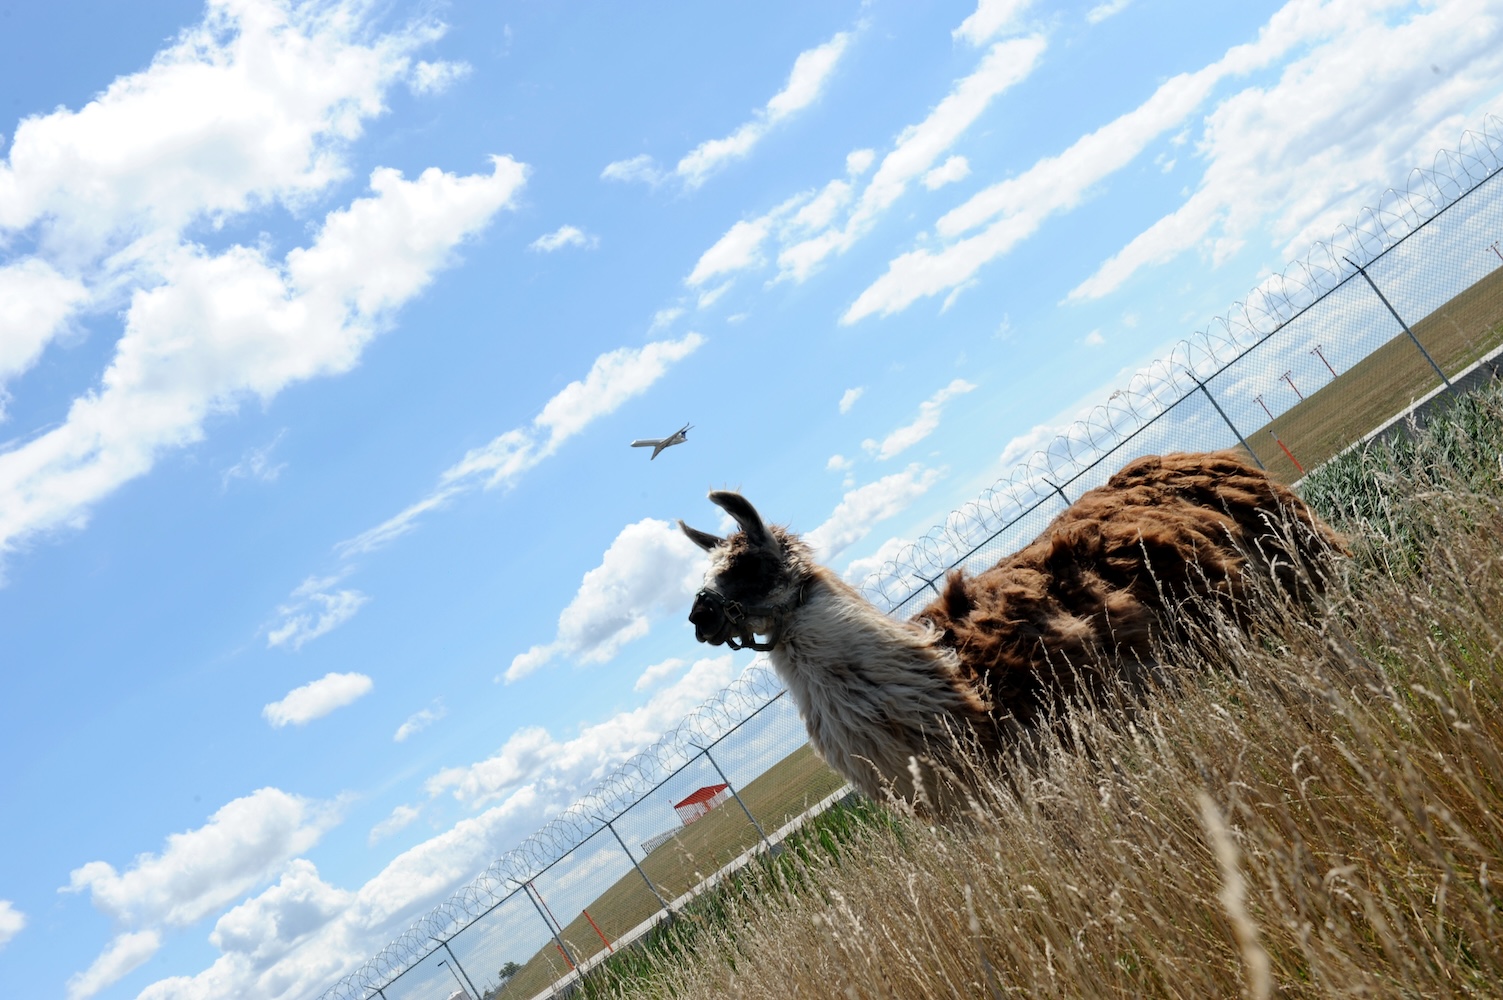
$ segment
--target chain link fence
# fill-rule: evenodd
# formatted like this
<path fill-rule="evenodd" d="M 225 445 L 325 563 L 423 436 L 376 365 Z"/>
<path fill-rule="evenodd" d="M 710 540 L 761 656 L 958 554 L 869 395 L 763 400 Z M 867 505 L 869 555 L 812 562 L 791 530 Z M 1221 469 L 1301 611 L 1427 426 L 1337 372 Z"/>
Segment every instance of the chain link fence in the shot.
<path fill-rule="evenodd" d="M 1427 169 L 1413 171 L 1405 191 L 1390 190 L 1355 222 L 1258 287 L 1227 316 L 1186 340 L 976 499 L 958 510 L 861 584 L 871 601 L 905 619 L 920 610 L 952 568 L 982 569 L 1025 545 L 1074 500 L 1143 454 L 1240 448 L 1277 478 L 1289 481 L 1400 417 L 1428 397 L 1499 373 L 1503 332 L 1503 119 L 1491 117 Z M 812 753 L 801 721 L 774 674 L 760 658 L 740 679 L 645 751 L 625 761 L 594 789 L 323 994 L 323 1000 L 522 1000 L 567 991 L 587 969 L 640 935 L 684 900 L 773 844 L 803 818 L 846 792 L 843 783 Z"/>

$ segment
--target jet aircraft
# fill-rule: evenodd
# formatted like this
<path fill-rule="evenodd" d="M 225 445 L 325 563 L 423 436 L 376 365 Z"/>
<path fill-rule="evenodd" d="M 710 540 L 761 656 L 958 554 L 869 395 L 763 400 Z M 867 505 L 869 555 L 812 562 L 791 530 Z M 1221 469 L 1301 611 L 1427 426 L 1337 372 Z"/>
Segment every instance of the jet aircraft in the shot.
<path fill-rule="evenodd" d="M 692 429 L 692 424 L 685 423 L 684 427 L 667 437 L 658 439 L 639 439 L 631 442 L 631 447 L 653 447 L 653 451 L 650 460 L 655 458 L 665 449 L 685 442 L 688 430 Z"/>

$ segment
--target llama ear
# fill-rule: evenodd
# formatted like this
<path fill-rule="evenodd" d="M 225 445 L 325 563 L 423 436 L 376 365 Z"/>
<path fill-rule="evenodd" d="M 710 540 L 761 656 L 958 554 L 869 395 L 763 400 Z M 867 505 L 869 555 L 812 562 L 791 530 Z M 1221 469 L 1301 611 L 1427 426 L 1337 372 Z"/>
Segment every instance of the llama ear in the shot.
<path fill-rule="evenodd" d="M 756 509 L 741 494 L 731 491 L 712 491 L 708 496 L 711 502 L 720 507 L 736 521 L 753 544 L 759 547 L 776 548 L 776 541 L 766 527 Z"/>
<path fill-rule="evenodd" d="M 724 539 L 712 534 L 691 527 L 682 520 L 678 520 L 678 524 L 685 535 L 698 546 L 706 551 L 712 551 L 724 542 Z"/>

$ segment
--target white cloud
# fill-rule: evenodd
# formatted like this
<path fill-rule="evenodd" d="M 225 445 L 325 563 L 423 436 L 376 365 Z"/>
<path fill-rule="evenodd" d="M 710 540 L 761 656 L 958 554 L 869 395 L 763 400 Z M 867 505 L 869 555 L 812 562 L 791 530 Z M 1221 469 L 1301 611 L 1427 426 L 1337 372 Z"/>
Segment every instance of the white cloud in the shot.
<path fill-rule="evenodd" d="M 843 252 L 873 228 L 915 179 L 922 178 L 1000 94 L 1030 76 L 1047 47 L 1042 35 L 998 42 L 989 49 L 974 72 L 958 82 L 923 121 L 904 129 L 852 206 L 843 226 L 832 226 L 807 237 L 792 231 L 778 254 L 779 277 L 803 282 L 831 253 Z"/>
<path fill-rule="evenodd" d="M 842 415 L 847 414 L 864 393 L 866 387 L 856 387 L 845 390 L 841 398 L 839 404 L 839 410 Z"/>
<path fill-rule="evenodd" d="M 398 806 L 384 819 L 373 827 L 368 837 L 368 843 L 373 845 L 379 841 L 394 834 L 407 827 L 421 815 L 421 808 L 404 804 Z"/>
<path fill-rule="evenodd" d="M 952 155 L 939 166 L 928 171 L 923 177 L 923 184 L 929 190 L 936 190 L 942 186 L 962 180 L 971 174 L 971 169 L 968 161 L 964 156 Z"/>
<path fill-rule="evenodd" d="M 852 177 L 858 177 L 864 174 L 872 165 L 875 161 L 875 150 L 868 148 L 864 148 L 853 151 L 847 155 L 846 160 L 847 173 Z"/>
<path fill-rule="evenodd" d="M 119 933 L 86 971 L 69 976 L 66 987 L 68 1000 L 84 1000 L 113 984 L 147 961 L 159 950 L 161 943 L 160 935 L 155 930 Z"/>
<path fill-rule="evenodd" d="M 685 313 L 685 309 L 681 307 L 668 307 L 655 312 L 649 331 L 655 332 L 668 326 Z"/>
<path fill-rule="evenodd" d="M 566 224 L 554 231 L 539 237 L 530 244 L 529 248 L 537 251 L 550 253 L 559 249 L 571 246 L 593 249 L 599 245 L 599 237 L 587 234 L 576 226 Z"/>
<path fill-rule="evenodd" d="M 0 456 L 0 554 L 43 532 L 83 525 L 92 506 L 130 480 L 148 473 L 160 454 L 203 438 L 205 421 L 213 414 L 231 412 L 246 398 L 269 399 L 294 382 L 348 371 L 392 311 L 419 292 L 463 238 L 481 229 L 522 184 L 524 167 L 507 158 L 495 158 L 493 174 L 460 177 L 430 168 L 413 182 L 384 167 L 371 174 L 373 195 L 329 214 L 312 245 L 292 250 L 279 266 L 259 250 L 237 246 L 215 255 L 184 243 L 162 253 L 155 265 L 162 283 L 135 293 L 125 315 L 125 330 L 99 389 L 75 399 L 63 424 Z"/>
<path fill-rule="evenodd" d="M 0 266 L 0 420 L 4 420 L 4 386 L 12 378 L 30 369 L 40 357 L 44 348 L 57 334 L 67 320 L 90 297 L 87 288 L 76 278 L 65 276 L 47 262 L 34 256 Z"/>
<path fill-rule="evenodd" d="M 965 380 L 957 378 L 920 405 L 919 413 L 913 422 L 893 430 L 878 446 L 875 442 L 867 442 L 868 448 L 882 460 L 890 459 L 930 435 L 939 425 L 944 404 L 955 397 L 973 391 L 977 386 Z"/>
<path fill-rule="evenodd" d="M 1009 440 L 1000 454 L 999 463 L 1005 468 L 1010 468 L 1020 463 L 1034 453 L 1043 449 L 1064 431 L 1065 425 L 1040 424 L 1033 427 L 1028 431 Z"/>
<path fill-rule="evenodd" d="M 26 915 L 22 911 L 18 910 L 10 900 L 0 899 L 0 948 L 2 948 L 25 928 L 27 921 Z"/>
<path fill-rule="evenodd" d="M 1091 24 L 1096 24 L 1120 12 L 1130 4 L 1132 0 L 1106 0 L 1087 11 L 1086 20 Z"/>
<path fill-rule="evenodd" d="M 827 471 L 848 471 L 855 465 L 854 460 L 839 454 L 834 454 L 827 460 L 826 467 Z"/>
<path fill-rule="evenodd" d="M 705 251 L 686 280 L 687 285 L 696 287 L 719 275 L 759 266 L 765 261 L 760 251 L 768 235 L 774 220 L 770 214 L 754 220 L 739 220 L 711 247 Z"/>
<path fill-rule="evenodd" d="M 1084 336 L 1083 343 L 1088 346 L 1094 347 L 1103 345 L 1106 341 L 1099 329 L 1094 329 Z"/>
<path fill-rule="evenodd" d="M 655 686 L 678 672 L 686 665 L 686 661 L 678 658 L 670 658 L 655 664 L 651 665 L 645 669 L 634 684 L 634 690 L 643 691 Z"/>
<path fill-rule="evenodd" d="M 846 493 L 829 518 L 806 535 L 805 539 L 822 559 L 829 560 L 868 534 L 878 522 L 896 515 L 929 489 L 943 475 L 942 471 L 914 464 L 903 471 L 887 476 Z"/>
<path fill-rule="evenodd" d="M 281 624 L 268 630 L 267 639 L 268 647 L 286 646 L 298 651 L 306 643 L 322 636 L 350 620 L 369 599 L 367 595 L 350 588 L 335 590 L 339 577 L 310 577 L 294 590 L 291 603 L 278 607 Z"/>
<path fill-rule="evenodd" d="M 842 575 L 846 581 L 859 586 L 874 573 L 879 571 L 888 563 L 893 561 L 911 542 L 908 538 L 894 537 L 884 541 L 878 549 L 869 556 L 853 559 L 846 568 Z"/>
<path fill-rule="evenodd" d="M 1308 51 L 1285 69 L 1278 87 L 1247 89 L 1223 101 L 1208 118 L 1204 149 L 1210 163 L 1201 186 L 1181 210 L 1159 221 L 1071 293 L 1072 298 L 1104 296 L 1140 266 L 1168 259 L 1188 247 L 1202 245 L 1217 259 L 1235 248 L 1248 231 L 1271 217 L 1290 254 L 1357 213 L 1359 193 L 1397 180 L 1411 164 L 1460 130 L 1459 112 L 1494 92 L 1503 67 L 1497 21 L 1484 10 L 1482 0 L 1460 0 L 1389 25 L 1387 5 L 1348 0 L 1290 0 L 1260 31 L 1256 41 L 1234 47 L 1203 69 L 1170 78 L 1143 104 L 1020 174 L 984 190 L 940 219 L 936 227 L 947 246 L 912 250 L 890 261 L 887 272 L 862 292 L 841 319 L 843 323 L 901 311 L 919 299 L 968 287 L 982 266 L 1013 249 L 1054 214 L 1075 208 L 1096 185 L 1140 155 L 1150 142 L 1183 125 L 1224 79 L 1270 66 L 1298 47 Z M 1437 87 L 1430 66 L 1438 61 L 1454 67 L 1446 85 Z M 1465 36 L 1466 46 L 1449 46 L 1450 36 Z M 1310 113 L 1291 117 L 1291 108 L 1308 108 Z"/>
<path fill-rule="evenodd" d="M 291 725 L 302 725 L 326 715 L 357 700 L 373 688 L 372 678 L 359 673 L 340 673 L 330 672 L 320 679 L 292 690 L 283 699 L 266 705 L 263 709 L 262 715 L 275 729 Z"/>
<path fill-rule="evenodd" d="M 1014 25 L 1018 18 L 1031 4 L 1033 0 L 979 0 L 977 10 L 971 14 L 951 34 L 958 40 L 963 40 L 974 46 L 983 44 Z"/>
<path fill-rule="evenodd" d="M 449 61 L 418 61 L 414 66 L 409 79 L 409 85 L 413 92 L 422 95 L 436 94 L 448 89 L 454 82 L 469 75 L 473 68 L 468 63 Z"/>
<path fill-rule="evenodd" d="M 536 646 L 515 657 L 503 677 L 507 683 L 518 680 L 562 655 L 583 663 L 602 663 L 612 659 L 623 645 L 648 633 L 653 615 L 684 610 L 702 580 L 705 565 L 704 554 L 672 523 L 646 518 L 623 528 L 604 555 L 600 564 L 586 573 L 574 598 L 559 616 L 556 638 L 550 644 Z"/>
<path fill-rule="evenodd" d="M 842 31 L 825 43 L 802 53 L 797 57 L 784 88 L 770 99 L 751 119 L 724 138 L 706 141 L 684 156 L 676 166 L 675 172 L 688 188 L 698 187 L 712 174 L 731 161 L 747 156 L 770 129 L 816 101 L 820 95 L 849 43 L 850 36 Z"/>
<path fill-rule="evenodd" d="M 290 858 L 313 847 L 340 818 L 335 808 L 272 788 L 264 788 L 223 805 L 202 828 L 169 835 L 161 854 L 139 853 L 124 874 L 105 861 L 94 861 L 72 871 L 67 893 L 88 890 L 95 907 L 118 923 L 129 926 L 186 926 L 218 910 L 274 875 Z"/>
<path fill-rule="evenodd" d="M 692 332 L 677 340 L 651 342 L 640 348 L 622 348 L 598 356 L 584 379 L 571 382 L 550 399 L 529 426 L 505 431 L 486 444 L 470 450 L 457 463 L 442 473 L 436 490 L 380 524 L 335 547 L 343 559 L 375 551 L 413 529 L 421 515 L 443 507 L 456 496 L 478 486 L 489 488 L 513 485 L 520 476 L 557 451 L 558 446 L 593 422 L 646 391 L 674 365 L 706 343 L 704 336 Z"/>
<path fill-rule="evenodd" d="M 441 901 L 544 821 L 588 791 L 616 765 L 655 742 L 664 732 L 725 687 L 737 673 L 730 655 L 696 661 L 677 681 L 655 692 L 644 705 L 581 729 L 573 736 L 556 738 L 540 730 L 514 734 L 497 754 L 474 765 L 443 770 L 427 782 L 433 795 L 448 793 L 471 809 L 494 804 L 400 854 L 357 890 L 340 890 L 323 881 L 310 863 L 299 858 L 276 866 L 282 879 L 223 918 L 210 939 L 223 953 L 198 975 L 165 978 L 140 991 L 139 1000 L 210 1000 L 246 996 L 281 998 L 313 995 L 349 972 L 405 929 L 427 908 Z M 417 807 L 400 807 L 383 823 L 406 825 L 416 819 Z"/>
<path fill-rule="evenodd" d="M 275 482 L 286 467 L 286 463 L 272 463 L 271 454 L 284 436 L 285 431 L 280 431 L 271 442 L 259 448 L 250 449 L 241 460 L 221 474 L 221 487 L 227 490 L 231 481 L 237 479 L 251 479 L 263 482 Z"/>
<path fill-rule="evenodd" d="M 273 960 L 323 925 L 354 901 L 354 894 L 334 888 L 321 880 L 314 865 L 305 859 L 295 859 L 288 863 L 277 882 L 258 895 L 232 908 L 219 918 L 208 940 L 223 952 L 241 953 L 260 965 Z"/>
<path fill-rule="evenodd" d="M 702 310 L 709 308 L 725 294 L 734 284 L 734 280 L 729 280 L 717 286 L 701 291 L 697 298 L 696 308 Z"/>
<path fill-rule="evenodd" d="M 434 704 L 415 713 L 402 723 L 393 735 L 394 742 L 403 742 L 410 737 L 422 731 L 435 722 L 441 720 L 446 715 L 446 708 L 440 700 L 435 700 Z"/>
<path fill-rule="evenodd" d="M 665 175 L 649 154 L 642 154 L 628 159 L 610 163 L 602 170 L 601 179 L 623 182 L 642 182 L 654 186 L 665 180 Z"/>
<path fill-rule="evenodd" d="M 558 740 L 541 727 L 528 727 L 514 733 L 496 754 L 471 766 L 443 770 L 428 780 L 427 789 L 430 795 L 450 794 L 473 809 L 513 796 L 530 786 L 536 791 L 546 790 L 550 798 L 557 798 L 557 785 L 569 788 L 574 795 L 606 774 L 610 765 L 646 748 L 700 704 L 730 683 L 734 676 L 732 655 L 697 660 L 678 681 L 654 694 L 644 705 L 599 723 L 583 727 L 574 739 Z"/>
<path fill-rule="evenodd" d="M 1265 224 L 1285 257 L 1294 257 L 1356 215 L 1375 189 L 1398 184 L 1412 166 L 1427 161 L 1436 148 L 1455 142 L 1473 108 L 1497 101 L 1503 68 L 1503 23 L 1492 6 L 1479 0 L 1463 0 L 1406 11 L 1395 18 L 1381 5 L 1332 1 L 1317 12 L 1282 10 L 1264 31 L 1269 38 L 1330 36 L 1284 68 L 1275 85 L 1245 89 L 1221 102 L 1207 118 L 1197 153 L 1207 164 L 1198 186 L 1179 209 L 1153 223 L 1071 292 L 1071 299 L 1098 298 L 1112 292 L 1140 268 L 1164 263 L 1197 247 L 1217 262 Z M 1443 82 L 1434 75 L 1434 65 L 1447 67 Z"/>

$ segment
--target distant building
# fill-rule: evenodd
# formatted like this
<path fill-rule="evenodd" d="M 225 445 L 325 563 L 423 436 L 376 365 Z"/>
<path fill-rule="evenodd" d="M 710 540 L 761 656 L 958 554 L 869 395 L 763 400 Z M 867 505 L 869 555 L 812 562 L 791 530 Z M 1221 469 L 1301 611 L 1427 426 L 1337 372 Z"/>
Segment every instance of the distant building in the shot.
<path fill-rule="evenodd" d="M 675 811 L 685 826 L 689 825 L 705 815 L 712 809 L 730 797 L 730 789 L 728 784 L 723 783 L 700 788 L 674 806 Z"/>

